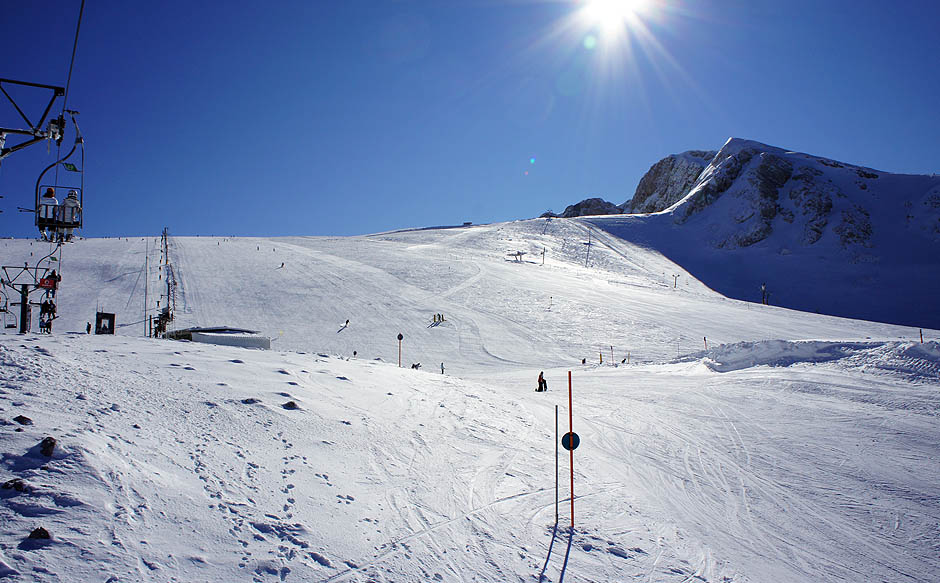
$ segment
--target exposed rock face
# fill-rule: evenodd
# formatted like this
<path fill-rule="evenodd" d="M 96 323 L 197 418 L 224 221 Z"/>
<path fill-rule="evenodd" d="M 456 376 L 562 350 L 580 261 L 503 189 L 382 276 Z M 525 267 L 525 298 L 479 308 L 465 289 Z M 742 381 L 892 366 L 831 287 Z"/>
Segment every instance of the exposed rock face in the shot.
<path fill-rule="evenodd" d="M 699 176 L 715 155 L 716 151 L 689 151 L 682 154 L 669 156 L 654 164 L 641 180 L 631 201 L 623 205 L 632 213 L 648 213 L 661 211 L 671 206 L 686 196 L 696 182 Z"/>
<path fill-rule="evenodd" d="M 940 177 L 891 174 L 738 138 L 730 138 L 718 152 L 699 150 L 668 156 L 654 164 L 641 180 L 633 199 L 618 207 L 596 197 L 570 206 L 560 215 L 548 213 L 542 216 L 578 217 L 588 215 L 609 215 L 624 212 L 644 214 L 667 213 L 676 225 L 698 224 L 705 244 L 718 248 L 732 249 L 770 244 L 785 255 L 796 249 L 815 246 L 817 253 L 848 252 L 852 261 L 876 260 L 878 240 L 899 227 L 932 241 L 940 241 Z"/>
<path fill-rule="evenodd" d="M 836 186 L 817 179 L 823 174 L 821 170 L 810 167 L 805 167 L 793 175 L 788 197 L 800 209 L 803 224 L 800 241 L 802 245 L 807 246 L 817 242 L 822 237 L 823 231 L 828 223 L 833 204 L 833 196 L 843 196 Z"/>
<path fill-rule="evenodd" d="M 676 163 L 678 159 L 689 160 L 689 153 L 671 157 L 658 162 L 642 180 L 632 207 L 633 211 L 648 212 L 671 210 L 675 224 L 685 224 L 699 216 L 708 225 L 709 243 L 718 248 L 749 247 L 773 237 L 784 248 L 813 246 L 828 236 L 840 248 L 860 253 L 872 247 L 872 240 L 878 229 L 873 218 L 884 203 L 878 197 L 895 197 L 894 186 L 901 175 L 891 175 L 827 159 L 785 150 L 747 140 L 732 138 L 723 146 L 698 175 L 684 197 L 674 201 L 677 190 L 683 189 L 694 169 L 694 165 Z M 919 215 L 908 193 L 898 193 L 908 200 L 905 207 L 909 229 L 916 227 L 930 237 L 940 239 L 940 192 L 932 191 L 923 196 Z M 913 179 L 931 181 L 928 176 Z"/>
<path fill-rule="evenodd" d="M 716 201 L 732 186 L 755 155 L 759 153 L 759 149 L 748 142 L 731 139 L 725 145 L 715 156 L 707 167 L 703 170 L 677 215 L 676 222 L 683 223 L 693 215 L 701 211 Z M 737 220 L 738 224 L 745 221 Z"/>
<path fill-rule="evenodd" d="M 620 214 L 624 211 L 618 206 L 599 198 L 589 198 L 573 205 L 569 205 L 560 216 L 563 218 L 569 218 L 592 215 L 603 215 Z"/>
<path fill-rule="evenodd" d="M 842 211 L 842 221 L 834 229 L 835 233 L 839 235 L 840 241 L 843 247 L 848 247 L 853 244 L 858 244 L 864 247 L 871 247 L 872 227 L 870 215 L 868 211 L 859 205 L 854 205 L 850 208 Z"/>
<path fill-rule="evenodd" d="M 790 178 L 792 174 L 792 165 L 784 159 L 770 153 L 760 153 L 757 167 L 746 178 L 752 188 L 746 189 L 742 193 L 756 212 L 751 213 L 752 217 L 746 230 L 735 237 L 735 243 L 741 247 L 747 247 L 763 240 L 773 232 L 773 221 L 782 209 L 778 206 L 779 191 Z"/>

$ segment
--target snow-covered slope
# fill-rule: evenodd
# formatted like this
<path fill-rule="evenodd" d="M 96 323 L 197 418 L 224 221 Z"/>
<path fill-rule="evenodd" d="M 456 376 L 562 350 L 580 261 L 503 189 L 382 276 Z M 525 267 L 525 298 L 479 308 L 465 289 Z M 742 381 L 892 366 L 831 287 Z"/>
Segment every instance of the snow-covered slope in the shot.
<path fill-rule="evenodd" d="M 277 238 L 273 239 L 194 237 L 171 238 L 170 255 L 173 274 L 179 282 L 175 327 L 224 325 L 254 329 L 273 338 L 275 348 L 329 353 L 398 362 L 398 333 L 404 334 L 403 357 L 406 364 L 453 367 L 454 373 L 475 374 L 489 367 L 538 367 L 598 360 L 598 352 L 613 349 L 618 362 L 630 351 L 633 359 L 658 360 L 700 348 L 704 336 L 716 344 L 765 339 L 850 338 L 917 339 L 917 329 L 848 321 L 726 299 L 712 291 L 657 251 L 616 238 L 579 220 L 541 219 L 466 228 L 406 231 L 351 238 Z M 65 248 L 56 331 L 83 331 L 97 309 L 116 313 L 119 335 L 143 335 L 144 253 L 150 249 L 150 315 L 155 313 L 165 281 L 157 240 L 82 240 Z M 45 254 L 45 245 L 23 241 L 1 241 L 0 248 L 10 258 Z M 433 315 L 442 312 L 446 321 L 434 326 Z"/>
<path fill-rule="evenodd" d="M 171 238 L 170 257 L 178 286 L 176 325 L 229 325 L 256 329 L 275 338 L 271 352 L 141 338 L 144 287 L 154 309 L 165 275 L 154 240 L 84 240 L 65 248 L 58 318 L 53 336 L 0 334 L 0 485 L 0 567 L 4 581 L 663 581 L 931 581 L 938 570 L 940 365 L 939 332 L 912 328 L 829 317 L 723 298 L 654 250 L 623 241 L 578 220 L 537 220 L 459 229 L 419 230 L 349 238 Z M 562 455 L 559 526 L 555 529 L 556 404 L 566 432 L 568 370 L 574 389 L 576 527 L 571 532 L 567 456 Z M 118 314 L 117 336 L 88 336 L 81 333 L 97 307 Z M 0 241 L 2 264 L 18 264 L 45 246 L 27 241 Z M 51 458 L 38 451 L 47 435 L 58 440 Z M 532 392 L 541 369 L 549 383 L 548 393 Z M 39 526 L 52 536 L 45 541 L 25 538 Z M 398 368 L 398 333 L 403 333 L 404 367 Z M 142 270 L 149 249 L 151 273 Z"/>
<path fill-rule="evenodd" d="M 932 307 L 940 290 L 940 176 L 890 174 L 737 138 L 730 139 L 691 183 L 689 179 L 698 167 L 690 157 L 669 157 L 657 176 L 650 176 L 662 163 L 654 167 L 641 184 L 650 183 L 651 192 L 633 208 L 655 214 L 641 217 L 613 217 L 592 222 L 620 237 L 656 248 L 714 290 L 730 297 L 759 301 L 762 283 L 771 291 L 771 303 L 801 310 L 917 326 L 940 327 L 940 311 Z M 676 198 L 675 184 L 690 184 L 684 195 Z"/>

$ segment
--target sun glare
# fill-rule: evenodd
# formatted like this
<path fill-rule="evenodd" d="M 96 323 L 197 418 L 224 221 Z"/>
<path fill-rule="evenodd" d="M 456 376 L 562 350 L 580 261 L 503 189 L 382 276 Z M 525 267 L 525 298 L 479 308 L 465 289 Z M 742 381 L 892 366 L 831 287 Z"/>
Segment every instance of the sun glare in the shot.
<path fill-rule="evenodd" d="M 650 0 L 589 0 L 582 10 L 583 17 L 591 24 L 597 26 L 606 33 L 615 33 L 621 31 L 645 11 L 648 7 Z"/>

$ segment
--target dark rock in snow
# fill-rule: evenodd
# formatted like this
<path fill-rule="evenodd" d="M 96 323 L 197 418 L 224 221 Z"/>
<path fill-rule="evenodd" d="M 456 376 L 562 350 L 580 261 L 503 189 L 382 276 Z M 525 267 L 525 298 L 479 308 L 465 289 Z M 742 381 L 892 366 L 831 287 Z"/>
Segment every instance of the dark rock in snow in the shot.
<path fill-rule="evenodd" d="M 32 425 L 33 421 L 29 418 L 23 415 L 19 415 L 15 417 L 12 420 L 22 425 Z"/>
<path fill-rule="evenodd" d="M 5 489 L 11 489 L 23 493 L 27 493 L 31 491 L 31 489 L 27 482 L 19 478 L 14 478 L 2 484 L 0 488 Z"/>
<path fill-rule="evenodd" d="M 57 443 L 54 437 L 48 436 L 41 441 L 40 446 L 40 453 L 46 457 L 50 457 L 52 456 Z"/>
<path fill-rule="evenodd" d="M 283 408 L 289 410 L 294 410 L 299 409 L 299 407 L 295 401 L 288 401 L 282 405 Z"/>
<path fill-rule="evenodd" d="M 47 530 L 42 527 L 38 527 L 31 532 L 28 537 L 30 539 L 46 540 L 51 538 L 50 534 Z"/>

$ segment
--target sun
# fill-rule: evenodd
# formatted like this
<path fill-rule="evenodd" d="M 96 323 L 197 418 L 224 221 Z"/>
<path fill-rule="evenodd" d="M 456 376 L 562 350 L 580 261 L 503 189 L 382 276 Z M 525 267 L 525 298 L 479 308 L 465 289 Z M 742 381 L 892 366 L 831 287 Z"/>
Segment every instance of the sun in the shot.
<path fill-rule="evenodd" d="M 621 32 L 626 27 L 630 27 L 649 7 L 651 0 L 588 0 L 581 11 L 582 18 L 592 25 L 596 26 L 608 34 Z"/>

